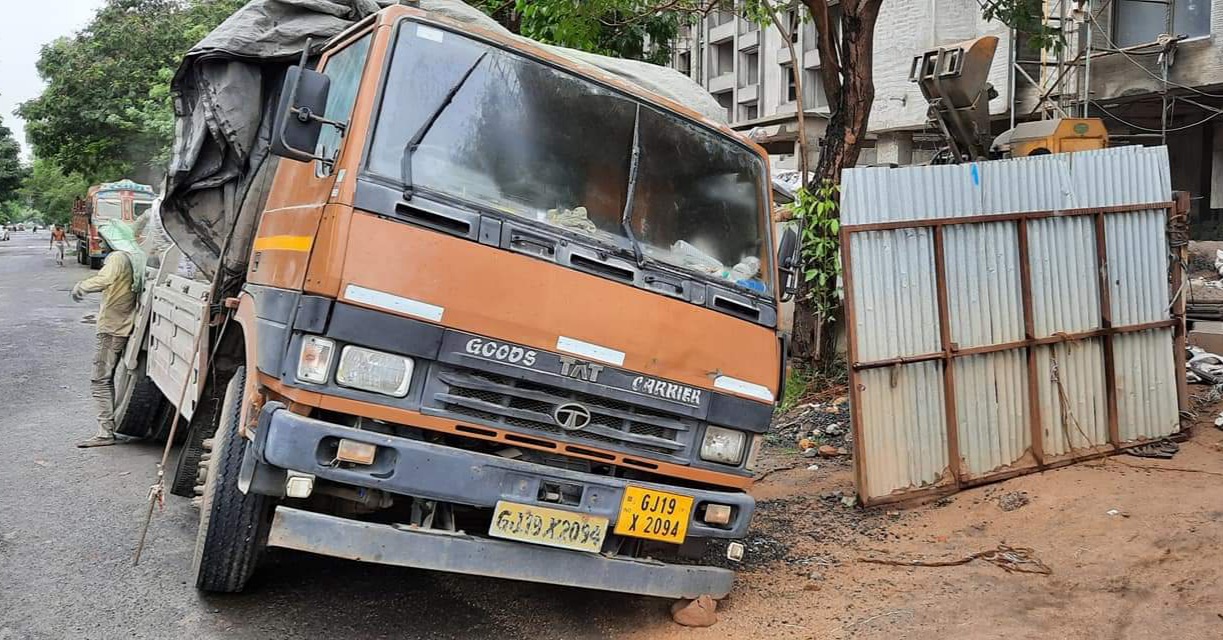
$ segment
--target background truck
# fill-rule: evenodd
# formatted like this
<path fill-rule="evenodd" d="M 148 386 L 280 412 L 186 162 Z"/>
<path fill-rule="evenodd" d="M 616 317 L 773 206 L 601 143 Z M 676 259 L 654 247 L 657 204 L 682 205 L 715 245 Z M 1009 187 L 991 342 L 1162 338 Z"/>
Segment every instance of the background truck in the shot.
<path fill-rule="evenodd" d="M 178 495 L 198 495 L 201 517 L 192 572 L 198 589 L 241 591 L 268 545 L 358 560 L 666 597 L 726 596 L 756 503 L 749 495 L 754 459 L 782 389 L 784 346 L 777 305 L 793 291 L 794 235 L 787 232 L 775 253 L 765 152 L 708 115 L 723 112 L 700 87 L 672 70 L 554 48 L 513 36 L 460 2 L 427 2 L 428 11 L 399 5 L 341 18 L 311 11 L 309 3 L 252 2 L 191 51 L 174 81 L 182 120 L 160 219 L 176 244 L 147 282 L 138 325 L 123 362 L 134 394 L 156 387 L 164 403 L 179 403 L 187 428 L 171 490 Z M 179 250 L 197 266 L 208 282 L 179 275 Z M 287 62 L 319 35 L 328 38 L 295 66 Z"/>
<path fill-rule="evenodd" d="M 106 255 L 102 248 L 97 228 L 104 221 L 115 218 L 131 222 L 150 209 L 156 196 L 152 187 L 125 179 L 115 182 L 109 182 L 91 186 L 84 199 L 76 199 L 73 206 L 71 231 L 77 239 L 76 257 L 78 263 L 88 265 L 93 269 L 99 269 Z"/>

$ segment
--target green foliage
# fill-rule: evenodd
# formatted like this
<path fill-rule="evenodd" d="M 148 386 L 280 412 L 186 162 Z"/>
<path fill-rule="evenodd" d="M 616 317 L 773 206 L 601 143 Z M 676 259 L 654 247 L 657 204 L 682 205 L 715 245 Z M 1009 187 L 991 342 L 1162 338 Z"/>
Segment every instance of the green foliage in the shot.
<path fill-rule="evenodd" d="M 10 201 L 0 202 L 0 225 L 8 225 L 22 219 L 23 212 L 19 203 L 15 201 L 11 200 Z"/>
<path fill-rule="evenodd" d="M 817 186 L 801 188 L 797 193 L 793 208 L 800 225 L 802 278 L 800 284 L 803 299 L 815 313 L 817 318 L 827 321 L 839 305 L 841 296 L 840 285 L 841 265 L 839 251 L 839 232 L 840 226 L 838 206 L 839 187 L 828 180 Z"/>
<path fill-rule="evenodd" d="M 85 196 L 89 185 L 82 177 L 66 175 L 52 160 L 37 158 L 34 162 L 32 168 L 20 189 L 21 200 L 44 222 L 65 225 L 70 223 L 73 202 L 75 198 Z"/>
<path fill-rule="evenodd" d="M 990 20 L 997 20 L 1015 29 L 1026 36 L 1029 48 L 1036 50 L 1049 50 L 1057 53 L 1066 46 L 1064 35 L 1058 28 L 1049 26 L 1042 21 L 1043 11 L 1043 0 L 981 0 L 983 18 Z"/>
<path fill-rule="evenodd" d="M 794 408 L 807 396 L 812 392 L 817 380 L 817 376 L 814 371 L 797 363 L 788 367 L 785 379 L 784 398 L 778 413 L 783 414 Z"/>
<path fill-rule="evenodd" d="M 14 196 L 26 173 L 20 162 L 20 147 L 11 130 L 0 120 L 0 202 L 8 201 Z"/>
<path fill-rule="evenodd" d="M 660 2 L 646 0 L 473 0 L 469 3 L 500 21 L 507 28 L 523 36 L 547 43 L 615 57 L 665 64 L 670 59 L 672 43 L 678 31 L 680 14 L 674 11 L 658 10 Z"/>
<path fill-rule="evenodd" d="M 764 0 L 741 0 L 736 9 L 738 16 L 757 24 L 766 29 L 775 27 L 768 9 L 764 4 Z M 771 0 L 770 5 L 787 30 L 791 26 L 786 23 L 786 17 L 791 11 L 795 12 L 800 24 L 811 21 L 811 14 L 804 4 L 798 0 Z"/>
<path fill-rule="evenodd" d="M 17 111 L 27 122 L 27 135 L 38 156 L 51 160 L 64 169 L 95 181 L 131 174 L 152 180 L 167 157 L 173 133 L 169 80 L 187 50 L 242 4 L 245 0 L 107 0 L 91 22 L 75 36 L 56 40 L 43 46 L 36 69 L 48 85 L 42 95 L 21 105 Z"/>

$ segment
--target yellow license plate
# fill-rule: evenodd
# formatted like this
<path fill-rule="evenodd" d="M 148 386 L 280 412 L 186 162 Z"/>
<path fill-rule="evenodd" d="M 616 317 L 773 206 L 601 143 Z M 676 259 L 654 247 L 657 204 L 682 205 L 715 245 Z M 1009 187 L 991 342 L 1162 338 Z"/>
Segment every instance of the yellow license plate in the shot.
<path fill-rule="evenodd" d="M 619 515 L 614 530 L 616 534 L 680 544 L 684 541 L 693 506 L 693 497 L 628 485 L 621 503 Z"/>
<path fill-rule="evenodd" d="M 492 536 L 554 547 L 599 553 L 605 537 L 608 523 L 608 518 L 544 507 L 500 501 L 496 505 L 493 520 L 488 533 Z"/>

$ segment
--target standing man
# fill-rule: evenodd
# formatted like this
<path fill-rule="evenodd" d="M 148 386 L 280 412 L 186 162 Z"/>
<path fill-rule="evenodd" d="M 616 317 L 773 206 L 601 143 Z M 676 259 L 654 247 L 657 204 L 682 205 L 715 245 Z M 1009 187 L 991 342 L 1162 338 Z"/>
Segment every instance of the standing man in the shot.
<path fill-rule="evenodd" d="M 94 436 L 77 444 L 80 448 L 115 445 L 114 386 L 113 377 L 116 366 L 133 329 L 136 300 L 133 259 L 123 248 L 135 246 L 131 230 L 121 221 L 107 221 L 99 229 L 104 250 L 109 251 L 102 268 L 97 274 L 76 284 L 70 294 L 74 301 L 81 301 L 86 294 L 100 292 L 102 297 L 96 325 L 96 348 L 91 375 L 91 393 L 97 407 L 98 430 Z"/>
<path fill-rule="evenodd" d="M 53 224 L 51 232 L 51 248 L 57 251 L 57 264 L 62 267 L 65 250 L 66 236 L 64 230 L 60 228 L 57 224 Z"/>

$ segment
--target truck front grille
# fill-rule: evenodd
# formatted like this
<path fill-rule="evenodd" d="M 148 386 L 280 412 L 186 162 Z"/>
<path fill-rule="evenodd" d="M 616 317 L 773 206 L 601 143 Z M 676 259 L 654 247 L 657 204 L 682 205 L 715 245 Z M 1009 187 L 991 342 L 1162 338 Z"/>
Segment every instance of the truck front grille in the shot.
<path fill-rule="evenodd" d="M 485 372 L 441 366 L 431 375 L 432 381 L 426 394 L 425 406 L 430 412 L 464 417 L 470 420 L 515 431 L 531 431 L 545 434 L 554 439 L 572 443 L 597 443 L 613 449 L 635 452 L 647 451 L 659 456 L 684 460 L 697 422 L 612 399 Z M 585 428 L 574 431 L 563 430 L 552 415 L 558 406 L 567 403 L 579 403 L 591 412 L 591 421 Z"/>

